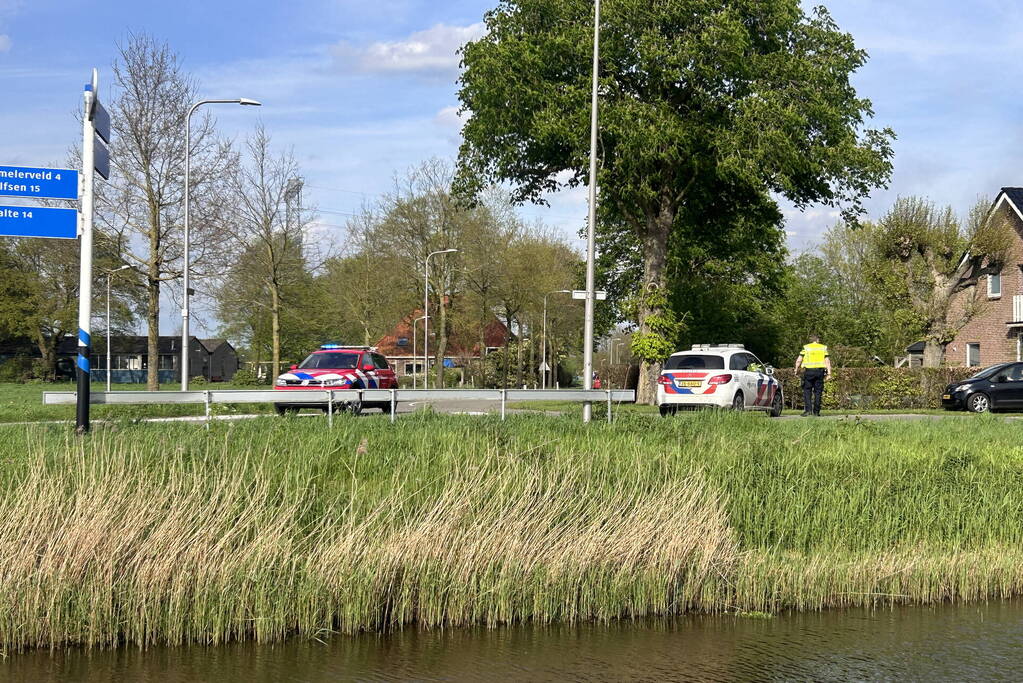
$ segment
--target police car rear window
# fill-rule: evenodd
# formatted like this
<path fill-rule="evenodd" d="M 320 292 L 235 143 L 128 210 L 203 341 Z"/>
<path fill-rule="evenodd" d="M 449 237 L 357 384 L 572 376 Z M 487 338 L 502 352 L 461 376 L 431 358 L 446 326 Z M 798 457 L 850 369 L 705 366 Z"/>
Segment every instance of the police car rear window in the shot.
<path fill-rule="evenodd" d="M 724 357 L 715 355 L 682 355 L 680 356 L 672 356 L 665 362 L 664 370 L 694 369 L 724 369 Z"/>
<path fill-rule="evenodd" d="M 299 365 L 299 369 L 353 369 L 357 367 L 357 363 L 360 354 L 356 352 L 331 352 L 327 353 L 316 353 L 309 356 Z"/>

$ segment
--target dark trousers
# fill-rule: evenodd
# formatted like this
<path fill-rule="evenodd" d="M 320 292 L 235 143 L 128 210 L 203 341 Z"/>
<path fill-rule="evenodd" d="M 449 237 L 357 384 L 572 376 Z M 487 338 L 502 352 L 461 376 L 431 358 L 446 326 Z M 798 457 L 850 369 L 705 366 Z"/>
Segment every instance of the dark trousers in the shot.
<path fill-rule="evenodd" d="M 811 412 L 816 415 L 820 415 L 822 397 L 824 385 L 825 372 L 825 368 L 811 368 L 805 370 L 802 381 L 804 412 Z"/>

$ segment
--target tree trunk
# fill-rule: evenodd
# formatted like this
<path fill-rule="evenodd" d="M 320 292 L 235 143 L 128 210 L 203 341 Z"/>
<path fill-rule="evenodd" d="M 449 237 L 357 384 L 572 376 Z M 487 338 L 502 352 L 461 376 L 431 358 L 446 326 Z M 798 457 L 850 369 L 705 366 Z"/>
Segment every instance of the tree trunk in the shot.
<path fill-rule="evenodd" d="M 60 336 L 55 334 L 53 338 L 46 337 L 40 330 L 35 329 L 32 336 L 40 353 L 41 358 L 47 374 L 46 380 L 49 381 L 55 379 L 56 373 L 56 346 L 60 340 Z"/>
<path fill-rule="evenodd" d="M 154 274 L 153 264 L 151 264 L 149 277 L 147 285 L 147 310 L 148 340 L 147 351 L 148 355 L 147 376 L 147 389 L 151 391 L 159 390 L 159 352 L 160 282 L 158 278 L 158 274 Z M 179 371 L 184 369 L 179 367 Z"/>
<path fill-rule="evenodd" d="M 444 379 L 444 355 L 446 351 L 447 335 L 446 304 L 444 295 L 442 291 L 438 307 L 438 317 L 439 323 L 437 333 L 437 347 L 436 351 L 437 355 L 435 388 L 445 388 Z"/>
<path fill-rule="evenodd" d="M 944 356 L 945 347 L 946 345 L 934 339 L 926 338 L 923 359 L 923 367 L 930 368 L 937 368 L 941 366 Z"/>
<path fill-rule="evenodd" d="M 280 350 L 281 346 L 280 339 L 280 297 L 279 288 L 276 283 L 270 283 L 271 305 L 272 348 L 272 377 L 276 379 L 280 374 Z"/>
<path fill-rule="evenodd" d="M 644 266 L 642 289 L 644 295 L 656 290 L 664 290 L 666 286 L 664 270 L 665 266 L 668 237 L 675 218 L 675 207 L 664 201 L 659 212 L 648 216 L 643 240 Z M 650 405 L 655 402 L 657 381 L 661 371 L 661 359 L 643 359 L 641 363 L 636 395 L 637 404 Z M 649 322 L 650 318 L 662 314 L 663 310 L 658 306 L 651 306 L 647 298 L 642 297 L 638 309 L 638 331 L 644 335 L 652 332 Z"/>

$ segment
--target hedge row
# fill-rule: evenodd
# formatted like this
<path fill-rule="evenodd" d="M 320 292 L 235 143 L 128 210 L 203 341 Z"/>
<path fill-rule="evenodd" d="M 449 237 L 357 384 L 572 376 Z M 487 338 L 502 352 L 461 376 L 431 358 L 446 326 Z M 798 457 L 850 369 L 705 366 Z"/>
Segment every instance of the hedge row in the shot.
<path fill-rule="evenodd" d="M 941 395 L 948 384 L 964 379 L 975 373 L 977 368 L 952 367 L 907 369 L 886 367 L 871 368 L 843 368 L 835 369 L 825 385 L 823 404 L 824 409 L 866 410 L 875 409 L 916 409 L 940 407 Z M 777 369 L 775 375 L 782 382 L 787 408 L 803 409 L 801 381 L 791 369 Z"/>

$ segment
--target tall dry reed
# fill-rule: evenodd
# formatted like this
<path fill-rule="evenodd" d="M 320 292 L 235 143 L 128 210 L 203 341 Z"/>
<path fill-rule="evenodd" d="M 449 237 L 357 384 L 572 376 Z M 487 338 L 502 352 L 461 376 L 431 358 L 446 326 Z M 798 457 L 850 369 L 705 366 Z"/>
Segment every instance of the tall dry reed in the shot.
<path fill-rule="evenodd" d="M 376 419 L 338 420 L 334 430 L 307 420 L 275 420 L 215 426 L 208 432 L 189 425 L 124 425 L 78 439 L 57 428 L 8 428 L 0 446 L 0 643 L 6 649 L 83 644 L 209 643 L 402 627 L 618 619 L 692 611 L 807 609 L 899 602 L 986 599 L 1023 593 L 1023 450 L 1015 446 L 1015 428 L 992 420 L 914 425 L 778 423 L 755 416 L 696 415 L 671 422 L 637 418 L 585 428 L 567 419 L 520 418 L 507 421 L 428 416 L 405 419 L 395 426 Z"/>

